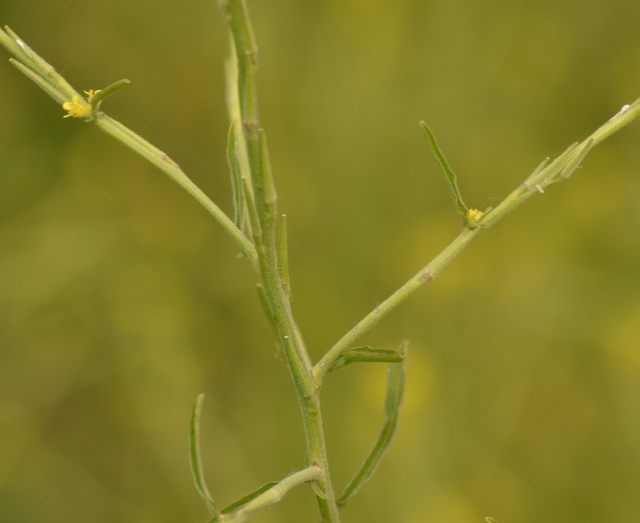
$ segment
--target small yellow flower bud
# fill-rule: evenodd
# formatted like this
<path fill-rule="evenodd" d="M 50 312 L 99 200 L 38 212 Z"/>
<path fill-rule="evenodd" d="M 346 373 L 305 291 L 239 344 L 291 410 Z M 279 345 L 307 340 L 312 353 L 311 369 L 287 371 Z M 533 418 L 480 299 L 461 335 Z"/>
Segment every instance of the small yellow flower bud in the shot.
<path fill-rule="evenodd" d="M 467 212 L 466 217 L 468 221 L 473 223 L 479 221 L 482 217 L 484 213 L 483 212 L 476 209 L 469 209 Z"/>
<path fill-rule="evenodd" d="M 85 89 L 84 93 L 87 95 L 87 99 L 90 103 L 94 95 L 101 91 L 102 90 L 92 90 L 86 91 Z"/>
<path fill-rule="evenodd" d="M 73 95 L 71 102 L 66 102 L 62 104 L 63 109 L 68 111 L 69 114 L 65 115 L 64 114 L 64 118 L 71 117 L 83 118 L 88 116 L 91 110 L 90 106 L 85 105 L 79 102 L 79 95 Z"/>

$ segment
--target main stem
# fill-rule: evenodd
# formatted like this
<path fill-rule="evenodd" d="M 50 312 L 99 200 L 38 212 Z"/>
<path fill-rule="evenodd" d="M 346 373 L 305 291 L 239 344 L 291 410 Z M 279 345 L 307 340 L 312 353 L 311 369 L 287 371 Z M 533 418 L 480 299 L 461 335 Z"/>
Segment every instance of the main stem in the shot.
<path fill-rule="evenodd" d="M 274 320 L 278 338 L 292 376 L 301 410 L 305 432 L 309 465 L 319 467 L 322 471 L 322 476 L 313 483 L 322 522 L 340 523 L 334 492 L 330 481 L 329 470 L 318 389 L 311 378 L 311 367 L 291 310 L 288 288 L 283 283 L 278 262 L 284 259 L 283 247 L 276 240 L 275 228 L 276 220 L 276 195 L 270 168 L 264 134 L 259 125 L 255 80 L 255 70 L 257 66 L 257 50 L 244 0 L 221 0 L 220 4 L 229 24 L 235 49 L 237 66 L 237 89 L 243 130 L 249 167 L 259 225 L 253 232 L 255 245 L 258 257 L 259 274 L 269 310 Z"/>

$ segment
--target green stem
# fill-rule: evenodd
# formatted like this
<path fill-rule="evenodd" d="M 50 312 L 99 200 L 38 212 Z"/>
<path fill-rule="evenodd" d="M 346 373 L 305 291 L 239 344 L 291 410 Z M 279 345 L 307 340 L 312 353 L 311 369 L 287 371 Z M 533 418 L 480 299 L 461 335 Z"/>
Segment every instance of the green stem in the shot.
<path fill-rule="evenodd" d="M 472 241 L 484 231 L 495 224 L 534 195 L 543 192 L 545 188 L 567 178 L 579 164 L 589 150 L 628 124 L 640 115 L 640 98 L 631 105 L 627 106 L 593 133 L 580 144 L 574 144 L 554 161 L 548 165 L 543 164 L 504 200 L 494 209 L 478 220 L 473 228 L 466 228 L 438 255 L 400 288 L 379 305 L 359 322 L 332 347 L 313 368 L 312 373 L 315 386 L 320 387 L 324 378 L 338 358 L 361 336 L 375 325 L 407 298 L 431 281 Z"/>
<path fill-rule="evenodd" d="M 36 83 L 44 88 L 41 82 L 45 82 L 51 87 L 51 90 L 45 88 L 45 90 L 55 98 L 59 103 L 63 103 L 72 99 L 74 95 L 81 97 L 79 93 L 49 64 L 36 53 L 14 32 L 6 25 L 4 31 L 0 28 L 0 43 L 4 46 L 28 69 L 40 77 L 41 81 Z M 58 92 L 61 96 L 54 94 Z"/>
<path fill-rule="evenodd" d="M 343 353 L 347 351 L 356 340 L 388 314 L 407 298 L 431 281 L 474 239 L 482 232 L 481 228 L 469 229 L 465 228 L 453 242 L 402 286 L 361 320 L 336 343 L 315 366 L 312 372 L 315 384 L 319 388 L 327 373 L 332 367 L 334 363 Z"/>
<path fill-rule="evenodd" d="M 280 501 L 286 494 L 290 490 L 303 483 L 317 481 L 321 479 L 323 475 L 323 471 L 317 466 L 311 466 L 288 476 L 267 490 L 244 505 L 238 510 L 228 515 L 222 515 L 218 521 L 232 523 L 241 523 L 257 512 Z"/>
<path fill-rule="evenodd" d="M 214 217 L 231 236 L 237 244 L 247 256 L 255 270 L 258 270 L 257 254 L 254 246 L 251 242 L 225 213 L 189 178 L 171 158 L 122 124 L 103 113 L 99 112 L 94 119 L 95 124 L 106 133 L 122 143 L 135 152 L 153 164 L 166 174 L 184 189 Z"/>
<path fill-rule="evenodd" d="M 234 44 L 237 80 L 229 85 L 232 91 L 229 96 L 230 101 L 238 100 L 245 147 L 240 153 L 246 157 L 250 172 L 256 210 L 260 227 L 254 231 L 254 240 L 258 256 L 259 274 L 268 308 L 275 325 L 279 342 L 291 373 L 301 409 L 305 432 L 309 464 L 322 469 L 322 478 L 313 483 L 322 521 L 338 523 L 339 519 L 335 496 L 330 480 L 328 463 L 319 398 L 310 374 L 311 363 L 294 320 L 290 305 L 290 290 L 283 280 L 286 248 L 286 240 L 276 238 L 276 193 L 272 178 L 264 132 L 260 129 L 257 105 L 255 70 L 257 66 L 257 49 L 244 0 L 221 0 L 220 5 L 228 21 Z M 232 117 L 235 112 L 231 106 Z"/>

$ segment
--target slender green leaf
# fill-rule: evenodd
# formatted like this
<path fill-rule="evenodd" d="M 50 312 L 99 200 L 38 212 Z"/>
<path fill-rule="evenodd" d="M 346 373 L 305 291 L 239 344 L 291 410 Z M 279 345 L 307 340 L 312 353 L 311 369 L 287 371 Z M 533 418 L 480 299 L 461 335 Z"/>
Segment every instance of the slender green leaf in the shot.
<path fill-rule="evenodd" d="M 233 199 L 234 213 L 234 222 L 238 228 L 243 229 L 246 204 L 240 166 L 237 152 L 238 144 L 236 135 L 237 121 L 233 121 L 230 126 L 228 133 L 227 154 L 227 158 L 231 175 L 231 183 Z"/>
<path fill-rule="evenodd" d="M 259 496 L 263 493 L 270 489 L 278 484 L 278 481 L 274 481 L 263 484 L 264 485 L 240 498 L 228 506 L 224 508 L 221 512 L 223 514 L 227 514 L 231 513 L 235 511 L 241 507 Z"/>
<path fill-rule="evenodd" d="M 540 173 L 548 166 L 551 160 L 548 156 L 539 164 L 523 183 L 524 189 L 526 190 L 538 183 L 540 177 Z"/>
<path fill-rule="evenodd" d="M 233 131 L 230 129 L 229 133 L 234 135 L 235 148 L 231 150 L 231 139 L 229 139 L 227 155 L 233 154 L 233 159 L 236 164 L 237 173 L 232 169 L 232 185 L 234 192 L 234 205 L 239 206 L 239 202 L 237 197 L 241 189 L 249 216 L 249 222 L 244 224 L 243 230 L 247 236 L 260 235 L 260 229 L 254 197 L 250 165 L 246 142 L 241 125 L 242 114 L 240 110 L 237 61 L 235 52 L 225 61 L 226 99 L 229 118 L 232 123 Z M 230 43 L 232 50 L 235 46 L 232 36 Z M 239 187 L 235 186 L 239 179 Z"/>
<path fill-rule="evenodd" d="M 354 348 L 348 350 L 339 357 L 334 363 L 330 370 L 333 371 L 346 365 L 353 363 L 371 362 L 396 363 L 403 361 L 406 355 L 402 350 L 380 349 L 366 346 Z"/>
<path fill-rule="evenodd" d="M 122 79 L 108 86 L 101 90 L 95 92 L 91 98 L 90 102 L 93 111 L 98 110 L 100 103 L 107 97 L 111 95 L 123 87 L 130 84 L 130 80 L 126 79 Z"/>
<path fill-rule="evenodd" d="M 565 168 L 564 168 L 557 179 L 562 180 L 569 178 L 571 175 L 579 166 L 593 146 L 594 140 L 595 139 L 591 138 L 586 141 L 582 147 L 570 160 Z"/>
<path fill-rule="evenodd" d="M 545 168 L 539 174 L 545 173 L 544 179 L 545 181 L 543 185 L 547 185 L 558 180 L 556 180 L 558 173 L 565 169 L 567 164 L 571 161 L 573 154 L 579 143 L 575 142 L 568 147 L 564 152 L 557 157 Z"/>
<path fill-rule="evenodd" d="M 290 301 L 291 299 L 291 292 L 288 257 L 288 244 L 286 222 L 286 215 L 282 214 L 278 223 L 277 232 L 277 242 L 276 246 L 277 248 L 278 268 L 281 281 Z"/>
<path fill-rule="evenodd" d="M 457 177 L 450 167 L 447 160 L 439 146 L 435 137 L 435 136 L 423 120 L 420 124 L 428 139 L 433 153 L 440 166 L 452 196 L 455 202 L 458 213 L 460 214 L 466 225 L 467 221 L 467 214 L 469 210 L 463 201 L 457 184 Z"/>
<path fill-rule="evenodd" d="M 257 102 L 254 83 L 253 68 L 257 66 L 257 54 L 258 50 L 245 3 L 241 0 L 220 0 L 220 6 L 227 19 L 232 34 L 237 64 L 238 96 L 239 103 L 243 117 L 243 122 L 257 123 Z"/>
<path fill-rule="evenodd" d="M 200 417 L 204 398 L 204 394 L 200 394 L 197 398 L 193 408 L 190 427 L 190 458 L 193 477 L 196 488 L 208 507 L 215 519 L 220 514 L 214 501 L 208 490 L 205 482 L 200 451 L 199 431 Z"/>
<path fill-rule="evenodd" d="M 256 237 L 257 236 L 261 236 L 261 226 L 260 224 L 254 197 L 253 192 L 253 187 L 250 181 L 245 175 L 242 175 L 241 180 L 247 205 L 247 209 L 249 218 L 249 222 L 246 227 L 247 231 L 247 237 L 253 237 L 254 242 Z M 243 159 L 239 157 L 239 161 L 241 169 L 241 173 L 245 172 L 242 168 Z M 246 171 L 249 172 L 248 166 Z"/>
<path fill-rule="evenodd" d="M 268 149 L 266 135 L 262 129 L 258 133 L 260 152 L 260 161 L 262 176 L 262 181 L 265 201 L 270 215 L 274 215 L 272 219 L 275 219 L 277 196 L 276 190 L 273 178 L 271 164 Z"/>
<path fill-rule="evenodd" d="M 314 481 L 313 480 L 310 484 L 315 495 L 319 498 L 325 500 L 327 500 L 328 497 L 326 492 L 322 490 L 318 484 Z"/>
<path fill-rule="evenodd" d="M 358 471 L 344 490 L 337 502 L 338 507 L 342 508 L 357 491 L 373 474 L 390 443 L 396 430 L 404 393 L 406 366 L 405 358 L 399 362 L 389 364 L 387 380 L 387 392 L 385 400 L 384 412 L 385 418 L 383 426 L 377 440 Z M 406 354 L 408 343 L 404 342 L 400 349 L 400 353 Z"/>
<path fill-rule="evenodd" d="M 486 517 L 485 520 L 486 518 L 487 523 L 498 523 L 494 519 L 490 517 Z"/>

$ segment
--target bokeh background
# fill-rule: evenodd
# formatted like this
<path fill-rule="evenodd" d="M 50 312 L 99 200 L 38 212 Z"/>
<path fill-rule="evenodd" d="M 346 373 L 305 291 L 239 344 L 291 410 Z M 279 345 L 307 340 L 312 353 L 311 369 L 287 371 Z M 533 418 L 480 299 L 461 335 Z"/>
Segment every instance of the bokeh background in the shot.
<path fill-rule="evenodd" d="M 196 394 L 206 392 L 202 440 L 208 484 L 221 505 L 303 466 L 303 436 L 294 392 L 256 298 L 254 275 L 231 241 L 197 204 L 154 168 L 89 125 L 62 117 L 63 111 L 7 62 L 1 49 L 0 88 L 0 521 L 10 523 L 163 523 L 208 521 L 207 512 L 191 483 L 187 453 L 188 419 Z M 497 204 L 546 156 L 556 155 L 640 96 L 640 4 L 634 0 L 459 0 L 257 0 L 249 2 L 260 48 L 260 103 L 280 196 L 280 210 L 288 214 L 294 308 L 314 359 L 438 252 L 460 231 L 460 223 L 418 123 L 423 118 L 432 126 L 456 173 L 468 205 L 481 208 Z M 471 245 L 440 277 L 370 332 L 362 342 L 390 348 L 409 338 L 408 390 L 399 432 L 377 474 L 342 513 L 347 522 L 476 523 L 491 515 L 501 523 L 640 521 L 640 124 L 636 122 L 597 148 L 571 180 L 537 197 Z M 226 28 L 213 0 L 157 1 L 3 0 L 0 18 L 79 89 L 98 89 L 124 77 L 133 83 L 103 104 L 106 111 L 169 153 L 218 204 L 230 211 L 230 190 L 224 154 L 227 128 L 222 62 L 227 52 Z M 333 477 L 338 489 L 346 483 L 376 436 L 382 417 L 384 366 L 353 366 L 331 376 L 322 392 Z M 310 489 L 301 488 L 254 520 L 267 523 L 318 521 Z"/>

